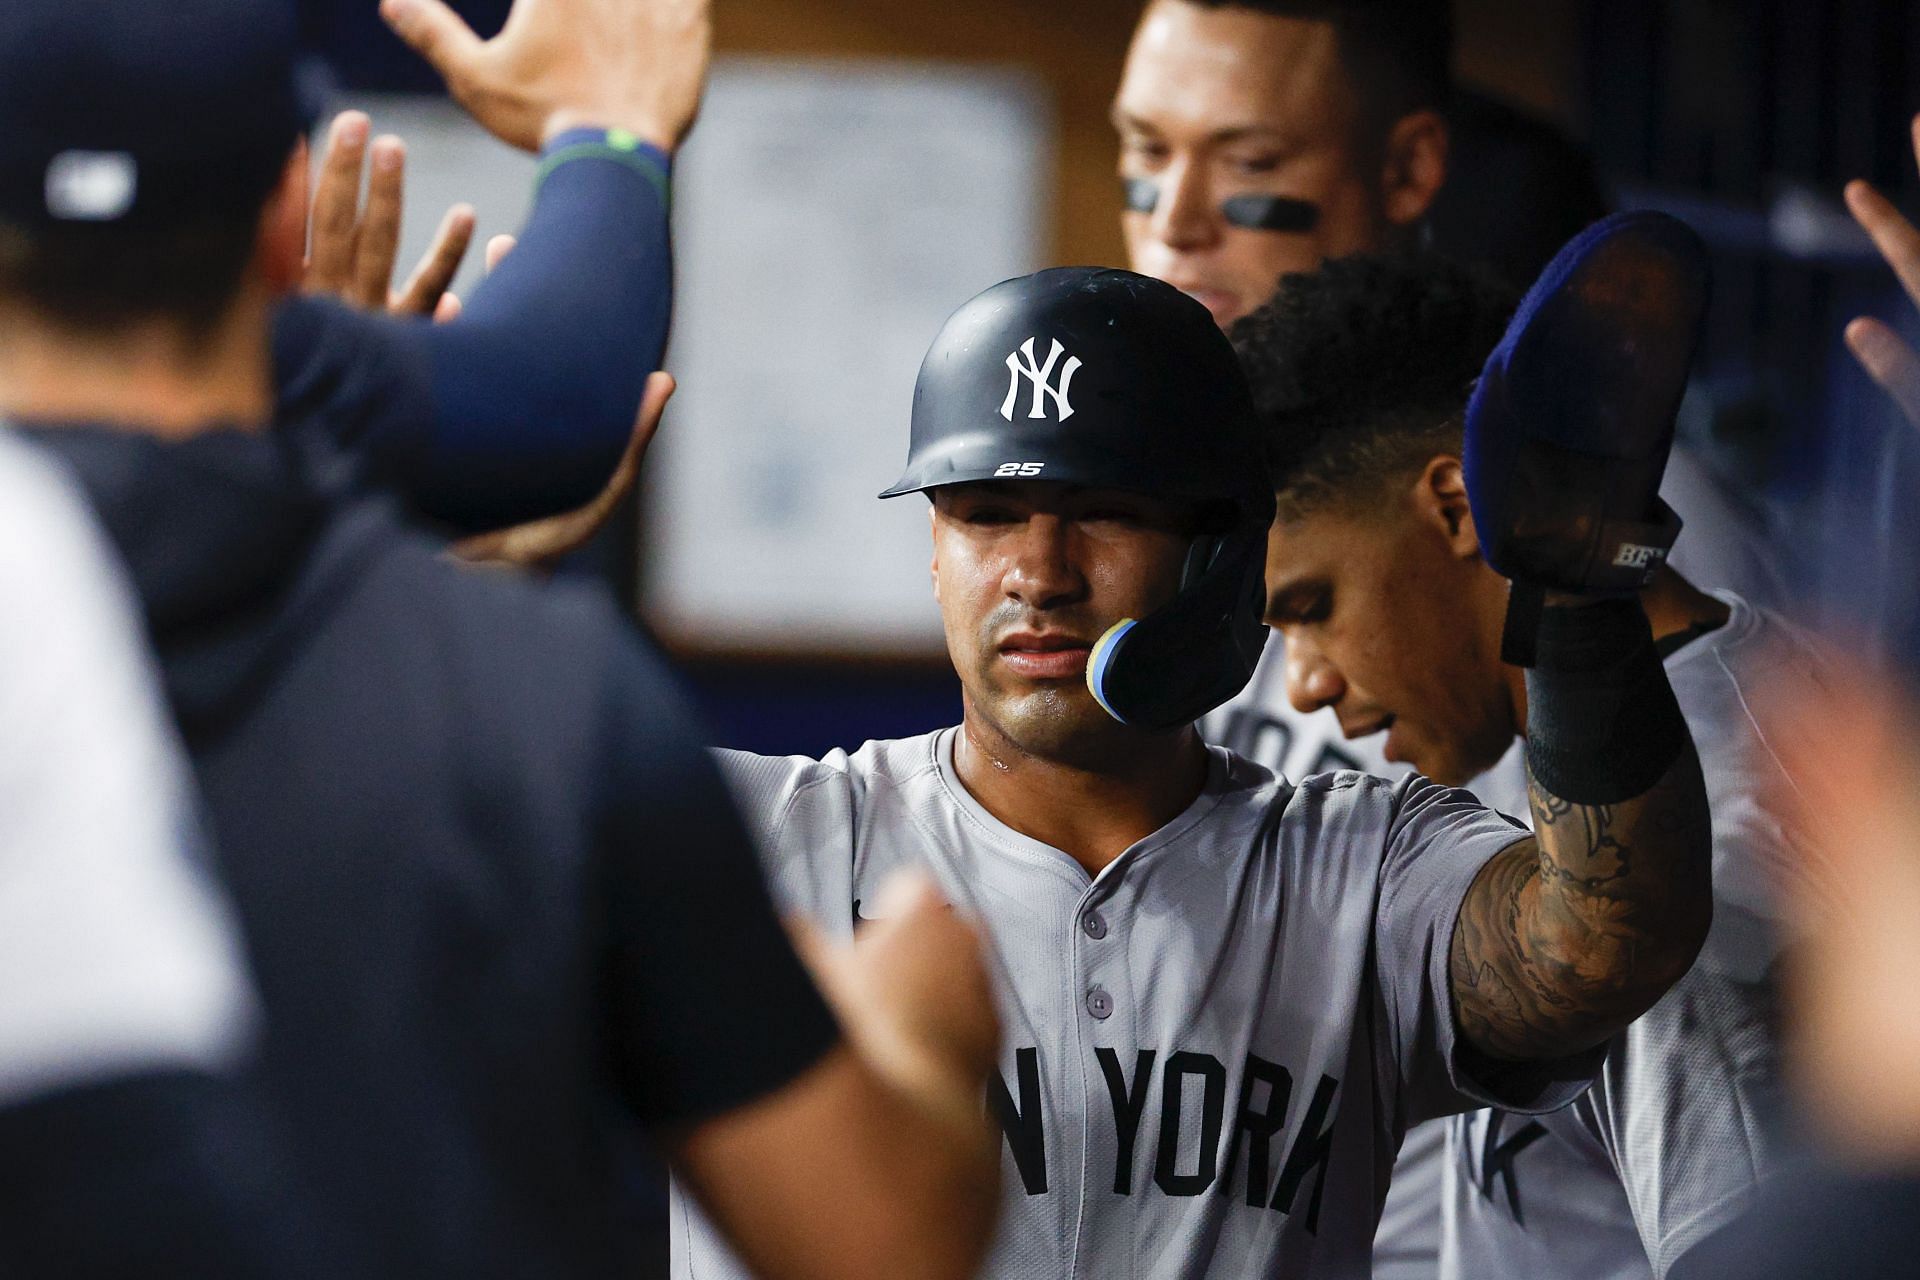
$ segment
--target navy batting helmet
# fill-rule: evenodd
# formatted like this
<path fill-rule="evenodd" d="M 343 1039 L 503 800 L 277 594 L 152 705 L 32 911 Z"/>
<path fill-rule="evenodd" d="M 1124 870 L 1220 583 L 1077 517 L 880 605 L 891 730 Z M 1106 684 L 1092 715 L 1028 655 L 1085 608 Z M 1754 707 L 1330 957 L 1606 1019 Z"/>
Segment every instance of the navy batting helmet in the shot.
<path fill-rule="evenodd" d="M 1257 440 L 1251 396 L 1231 347 L 1204 307 L 1163 282 L 1117 269 L 1061 268 L 1000 283 L 967 303 L 948 320 L 923 362 L 914 397 L 908 465 L 884 498 L 974 481 L 1030 479 L 1188 499 L 1204 514 L 1176 598 L 1143 619 L 1122 619 L 1093 648 L 1087 681 L 1099 703 L 1120 722 L 1158 730 L 1190 722 L 1243 689 L 1264 647 L 1264 552 L 1275 499 Z"/>

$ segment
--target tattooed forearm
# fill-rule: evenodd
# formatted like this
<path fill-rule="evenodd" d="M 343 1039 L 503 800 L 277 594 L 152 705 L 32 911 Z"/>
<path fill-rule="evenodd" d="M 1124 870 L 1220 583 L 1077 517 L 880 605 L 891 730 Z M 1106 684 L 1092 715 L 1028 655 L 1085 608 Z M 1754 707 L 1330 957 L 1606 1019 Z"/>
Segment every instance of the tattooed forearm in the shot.
<path fill-rule="evenodd" d="M 1487 1055 L 1512 1061 L 1562 1056 L 1602 1042 L 1644 1012 L 1692 963 L 1711 917 L 1710 834 L 1697 760 L 1689 745 L 1663 779 L 1642 796 L 1613 805 L 1580 805 L 1549 794 L 1530 777 L 1529 793 L 1536 834 L 1495 857 L 1477 878 L 1462 905 L 1452 942 L 1451 965 L 1457 1022 L 1466 1040 Z"/>
<path fill-rule="evenodd" d="M 1545 791 L 1529 772 L 1528 791 L 1542 875 L 1568 884 L 1574 890 L 1601 896 L 1625 882 L 1632 868 L 1632 854 L 1615 833 L 1615 805 L 1585 806 L 1566 801 Z"/>

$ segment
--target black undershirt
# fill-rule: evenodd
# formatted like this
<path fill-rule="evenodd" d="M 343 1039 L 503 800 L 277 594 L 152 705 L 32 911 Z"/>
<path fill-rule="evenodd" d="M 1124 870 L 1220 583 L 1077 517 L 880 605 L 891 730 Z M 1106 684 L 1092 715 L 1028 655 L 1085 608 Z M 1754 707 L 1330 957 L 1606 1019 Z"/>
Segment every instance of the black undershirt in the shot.
<path fill-rule="evenodd" d="M 1695 623 L 1681 631 L 1669 634 L 1655 642 L 1656 649 L 1663 662 L 1670 659 L 1682 649 L 1694 641 L 1717 630 L 1724 623 L 1704 620 Z"/>

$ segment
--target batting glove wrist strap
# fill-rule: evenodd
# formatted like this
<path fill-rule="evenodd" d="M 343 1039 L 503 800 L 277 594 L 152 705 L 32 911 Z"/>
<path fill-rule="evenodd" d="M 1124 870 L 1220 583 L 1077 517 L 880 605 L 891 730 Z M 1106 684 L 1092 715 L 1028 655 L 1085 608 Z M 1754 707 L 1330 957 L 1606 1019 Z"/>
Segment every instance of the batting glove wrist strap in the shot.
<path fill-rule="evenodd" d="M 1527 670 L 1527 762 L 1534 780 L 1551 795 L 1578 805 L 1618 804 L 1644 794 L 1667 773 L 1690 738 L 1651 634 L 1649 623 L 1637 600 L 1617 599 L 1576 607 L 1548 607 L 1541 610 L 1535 665 Z"/>

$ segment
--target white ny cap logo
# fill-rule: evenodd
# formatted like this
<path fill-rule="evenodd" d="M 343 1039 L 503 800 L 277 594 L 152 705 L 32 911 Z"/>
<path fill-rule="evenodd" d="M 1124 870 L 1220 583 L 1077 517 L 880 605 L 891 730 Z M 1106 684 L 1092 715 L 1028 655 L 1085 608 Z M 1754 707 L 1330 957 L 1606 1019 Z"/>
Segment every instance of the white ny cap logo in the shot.
<path fill-rule="evenodd" d="M 1002 418 L 1012 422 L 1022 376 L 1032 383 L 1033 393 L 1029 418 L 1043 419 L 1045 398 L 1052 397 L 1059 422 L 1064 422 L 1074 414 L 1068 395 L 1072 379 L 1083 361 L 1070 355 L 1061 370 L 1058 386 L 1052 384 L 1052 374 L 1064 351 L 1060 341 L 1053 339 L 1050 353 L 1043 366 L 1035 359 L 1034 338 L 1028 338 L 1017 352 L 1007 355 L 1006 364 L 1011 373 L 1009 389 L 1000 410 Z"/>
<path fill-rule="evenodd" d="M 67 221 L 105 222 L 120 219 L 132 208 L 137 191 L 137 167 L 134 157 L 126 152 L 70 150 L 57 154 L 49 164 L 45 179 L 46 209 L 54 218 Z"/>

